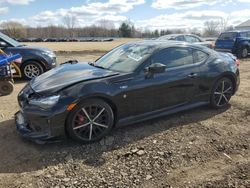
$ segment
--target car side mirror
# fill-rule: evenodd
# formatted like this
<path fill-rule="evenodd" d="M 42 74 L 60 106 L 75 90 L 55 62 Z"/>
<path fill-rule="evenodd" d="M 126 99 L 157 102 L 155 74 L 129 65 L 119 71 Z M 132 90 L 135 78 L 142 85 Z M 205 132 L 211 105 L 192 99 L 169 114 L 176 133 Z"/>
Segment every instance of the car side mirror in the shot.
<path fill-rule="evenodd" d="M 151 64 L 148 68 L 148 72 L 152 74 L 156 74 L 165 72 L 166 66 L 164 64 L 158 63 L 153 63 L 155 64 Z"/>
<path fill-rule="evenodd" d="M 9 46 L 8 45 L 6 42 L 2 41 L 0 41 L 0 46 L 1 48 L 5 48 Z"/>
<path fill-rule="evenodd" d="M 145 69 L 146 74 L 147 72 L 146 78 L 150 78 L 153 77 L 154 74 L 164 73 L 166 68 L 167 67 L 163 64 L 159 63 L 155 63 L 153 64 L 152 64 L 148 67 Z"/>

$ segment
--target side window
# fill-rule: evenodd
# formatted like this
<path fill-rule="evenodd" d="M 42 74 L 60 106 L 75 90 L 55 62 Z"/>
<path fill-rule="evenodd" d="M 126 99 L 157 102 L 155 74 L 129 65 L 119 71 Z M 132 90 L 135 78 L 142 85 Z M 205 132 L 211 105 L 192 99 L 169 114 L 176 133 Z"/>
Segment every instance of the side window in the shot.
<path fill-rule="evenodd" d="M 166 68 L 170 68 L 175 67 L 182 66 L 190 64 L 193 64 L 193 59 L 192 50 L 189 48 L 167 48 L 163 50 L 162 50 L 154 55 L 151 60 L 153 61 L 150 63 L 161 63 L 167 66 L 166 67 Z"/>
<path fill-rule="evenodd" d="M 250 32 L 247 32 L 247 38 L 250 38 Z"/>
<path fill-rule="evenodd" d="M 240 36 L 244 38 L 248 37 L 247 36 L 247 33 L 245 31 L 244 33 L 240 33 Z"/>
<path fill-rule="evenodd" d="M 198 50 L 194 50 L 193 53 L 194 63 L 199 63 L 203 62 L 207 59 L 209 55 L 206 53 L 202 51 Z"/>
<path fill-rule="evenodd" d="M 178 36 L 176 38 L 177 41 L 185 41 L 184 36 L 182 35 Z"/>
<path fill-rule="evenodd" d="M 192 36 L 186 35 L 185 37 L 187 42 L 192 43 L 199 42 L 201 41 L 197 38 Z"/>

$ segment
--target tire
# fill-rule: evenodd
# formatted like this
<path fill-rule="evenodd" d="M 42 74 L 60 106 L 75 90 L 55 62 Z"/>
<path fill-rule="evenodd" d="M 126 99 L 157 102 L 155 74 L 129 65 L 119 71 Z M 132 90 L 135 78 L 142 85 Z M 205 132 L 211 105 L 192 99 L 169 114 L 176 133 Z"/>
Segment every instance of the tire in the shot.
<path fill-rule="evenodd" d="M 227 107 L 229 104 L 229 102 L 233 94 L 234 90 L 233 82 L 229 78 L 225 77 L 224 77 L 220 79 L 215 83 L 215 84 L 212 90 L 212 92 L 210 98 L 210 105 L 214 108 L 218 109 Z"/>
<path fill-rule="evenodd" d="M 35 61 L 29 61 L 25 63 L 21 68 L 23 78 L 27 80 L 31 80 L 31 79 L 40 75 L 44 72 L 44 70 L 41 64 Z"/>
<path fill-rule="evenodd" d="M 248 49 L 245 47 L 244 47 L 240 49 L 237 55 L 238 58 L 247 58 L 248 54 Z"/>
<path fill-rule="evenodd" d="M 102 100 L 98 99 L 91 99 L 82 102 L 77 105 L 70 113 L 66 121 L 66 130 L 69 136 L 73 139 L 79 142 L 86 144 L 90 143 L 95 142 L 102 139 L 104 137 L 112 130 L 114 123 L 114 114 L 112 109 L 109 104 L 108 104 Z"/>
<path fill-rule="evenodd" d="M 14 84 L 10 81 L 0 81 L 0 95 L 4 96 L 8 95 L 12 93 L 14 89 Z"/>

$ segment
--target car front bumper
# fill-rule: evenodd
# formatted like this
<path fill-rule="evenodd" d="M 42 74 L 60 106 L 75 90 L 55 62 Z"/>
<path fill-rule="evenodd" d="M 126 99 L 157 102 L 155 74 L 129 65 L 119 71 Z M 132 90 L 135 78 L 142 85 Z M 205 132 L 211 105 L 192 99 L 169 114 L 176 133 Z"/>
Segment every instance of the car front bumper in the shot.
<path fill-rule="evenodd" d="M 58 142 L 62 140 L 65 136 L 64 129 L 64 124 L 59 126 L 55 125 L 57 124 L 51 122 L 55 122 L 51 120 L 54 118 L 48 119 L 45 117 L 41 117 L 20 111 L 18 111 L 15 115 L 15 121 L 16 127 L 18 134 L 25 138 L 29 140 L 31 140 L 39 144 L 43 144 L 47 143 Z"/>
<path fill-rule="evenodd" d="M 46 67 L 46 70 L 51 70 L 51 69 L 56 67 L 57 65 L 57 60 L 56 56 L 52 57 L 47 56 L 47 58 L 46 56 L 44 61 L 43 59 L 43 62 L 47 62 L 43 65 Z"/>

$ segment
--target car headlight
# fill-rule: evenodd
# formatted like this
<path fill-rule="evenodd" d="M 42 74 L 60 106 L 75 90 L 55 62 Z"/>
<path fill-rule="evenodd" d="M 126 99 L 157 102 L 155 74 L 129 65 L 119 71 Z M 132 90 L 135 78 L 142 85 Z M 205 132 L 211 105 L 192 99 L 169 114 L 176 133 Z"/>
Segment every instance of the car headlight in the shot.
<path fill-rule="evenodd" d="M 50 51 L 44 51 L 46 52 L 42 52 L 42 54 L 48 56 L 52 58 L 56 56 L 55 55 L 54 52 Z"/>
<path fill-rule="evenodd" d="M 35 99 L 31 99 L 29 102 L 29 104 L 33 105 L 38 106 L 44 109 L 47 109 L 52 107 L 59 101 L 60 95 L 53 95 L 55 96 L 44 97 Z"/>

